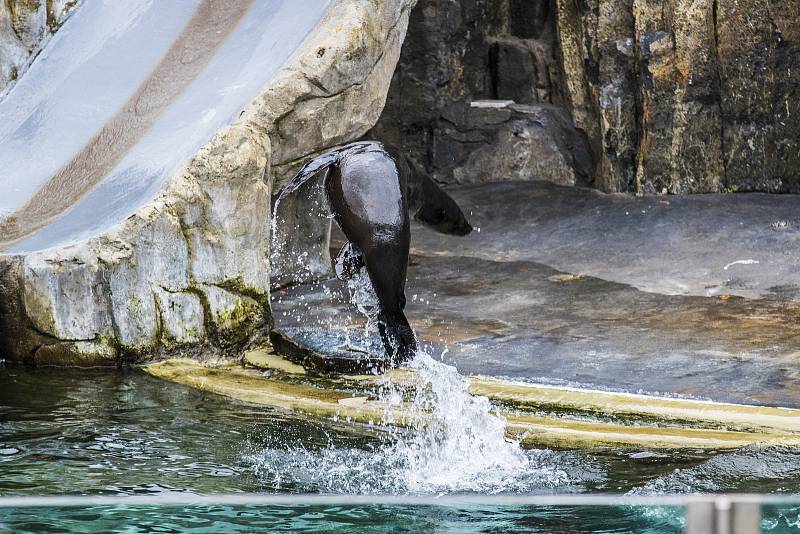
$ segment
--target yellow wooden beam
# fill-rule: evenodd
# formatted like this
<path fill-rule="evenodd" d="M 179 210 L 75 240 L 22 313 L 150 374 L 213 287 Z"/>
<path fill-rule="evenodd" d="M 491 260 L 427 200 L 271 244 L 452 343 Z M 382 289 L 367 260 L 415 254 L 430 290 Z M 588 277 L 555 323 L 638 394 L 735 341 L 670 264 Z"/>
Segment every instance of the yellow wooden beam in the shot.
<path fill-rule="evenodd" d="M 336 420 L 378 425 L 389 419 L 398 427 L 424 423 L 403 404 L 394 405 L 365 396 L 327 387 L 317 387 L 308 375 L 303 378 L 313 384 L 297 383 L 265 376 L 258 370 L 236 367 L 206 367 L 193 360 L 170 360 L 146 366 L 145 370 L 152 375 L 245 402 L 287 410 L 306 415 Z M 649 448 L 696 448 L 719 449 L 738 448 L 757 442 L 763 445 L 787 445 L 800 446 L 800 433 L 776 431 L 743 431 L 685 427 L 580 421 L 562 417 L 537 415 L 507 411 L 500 414 L 507 419 L 507 434 L 527 446 L 543 446 L 573 448 L 607 446 Z M 508 401 L 522 398 L 526 403 L 538 399 L 534 389 L 513 390 L 515 394 L 501 394 Z M 595 410 L 598 406 L 611 411 L 614 403 L 597 401 L 590 403 L 585 399 L 579 402 L 572 399 L 570 407 L 581 406 Z M 479 379 L 484 388 L 489 384 L 495 399 L 501 396 L 499 381 Z M 553 403 L 556 398 L 547 390 L 540 400 Z M 284 365 L 265 357 L 261 362 L 278 367 Z M 289 367 L 290 374 L 301 375 L 298 369 Z M 724 414 L 734 414 L 732 407 Z"/>

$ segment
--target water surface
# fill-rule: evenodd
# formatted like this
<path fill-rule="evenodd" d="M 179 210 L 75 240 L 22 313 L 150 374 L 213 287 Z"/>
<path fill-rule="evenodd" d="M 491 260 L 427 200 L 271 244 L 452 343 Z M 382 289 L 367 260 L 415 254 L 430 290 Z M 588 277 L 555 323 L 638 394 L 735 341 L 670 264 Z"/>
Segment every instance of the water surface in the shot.
<path fill-rule="evenodd" d="M 480 472 L 465 485 L 440 465 L 427 481 L 425 464 L 409 462 L 410 454 L 393 456 L 401 439 L 408 445 L 427 443 L 375 428 L 301 419 L 155 379 L 137 370 L 38 369 L 0 364 L 0 497 L 34 495 L 153 495 L 242 493 L 295 494 L 440 495 L 450 493 L 530 495 L 625 493 L 636 495 L 734 491 L 790 493 L 800 489 L 800 451 L 785 449 L 748 449 L 717 454 L 699 451 L 658 452 L 631 450 L 558 451 L 545 449 L 524 451 L 523 471 L 499 480 Z M 132 532 L 152 531 L 158 524 L 171 526 L 164 531 L 204 530 L 247 531 L 270 525 L 288 530 L 327 528 L 331 530 L 443 532 L 452 530 L 470 532 L 589 532 L 592 526 L 610 532 L 679 532 L 683 514 L 679 509 L 622 507 L 612 513 L 573 507 L 507 507 L 492 505 L 467 507 L 353 506 L 316 506 L 298 501 L 297 506 L 253 507 L 249 506 L 103 507 L 1 510 L 0 525 L 15 531 L 56 531 L 59 525 L 68 531 L 136 524 Z M 780 532 L 798 520 L 797 510 L 773 510 L 764 522 Z"/>

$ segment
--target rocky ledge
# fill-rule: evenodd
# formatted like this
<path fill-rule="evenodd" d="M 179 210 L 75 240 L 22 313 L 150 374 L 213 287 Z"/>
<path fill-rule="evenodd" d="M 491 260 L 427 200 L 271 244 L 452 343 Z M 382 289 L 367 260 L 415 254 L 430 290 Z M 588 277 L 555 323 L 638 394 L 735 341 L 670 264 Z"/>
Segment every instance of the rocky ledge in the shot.
<path fill-rule="evenodd" d="M 305 156 L 363 135 L 378 120 L 406 30 L 408 15 L 415 0 L 334 0 L 317 27 L 267 87 L 246 106 L 236 121 L 218 134 L 166 182 L 157 197 L 102 235 L 73 245 L 23 254 L 0 256 L 0 353 L 5 358 L 41 364 L 115 365 L 122 361 L 141 361 L 169 354 L 187 354 L 208 357 L 233 351 L 266 334 L 272 322 L 269 300 L 270 270 L 269 264 L 271 191 L 275 180 L 282 181 Z"/>

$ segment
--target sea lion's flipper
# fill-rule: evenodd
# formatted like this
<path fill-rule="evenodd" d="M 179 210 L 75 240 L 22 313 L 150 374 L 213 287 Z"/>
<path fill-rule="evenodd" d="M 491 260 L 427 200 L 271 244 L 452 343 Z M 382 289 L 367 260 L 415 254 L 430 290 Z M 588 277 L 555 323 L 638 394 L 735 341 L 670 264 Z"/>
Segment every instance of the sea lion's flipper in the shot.
<path fill-rule="evenodd" d="M 306 182 L 312 178 L 320 171 L 328 168 L 333 165 L 338 161 L 339 151 L 332 151 L 313 159 L 303 166 L 296 176 L 288 183 L 282 187 L 277 202 L 278 204 L 286 196 L 296 191 Z"/>
<path fill-rule="evenodd" d="M 407 193 L 409 208 L 417 221 L 440 233 L 451 235 L 463 236 L 469 234 L 473 229 L 463 212 L 454 199 L 437 184 L 425 171 L 409 158 L 403 157 L 403 168 L 407 170 Z"/>
<path fill-rule="evenodd" d="M 344 280 L 351 278 L 360 270 L 365 266 L 365 260 L 363 255 L 360 250 L 348 241 L 341 249 L 337 255 L 334 263 L 337 279 Z"/>

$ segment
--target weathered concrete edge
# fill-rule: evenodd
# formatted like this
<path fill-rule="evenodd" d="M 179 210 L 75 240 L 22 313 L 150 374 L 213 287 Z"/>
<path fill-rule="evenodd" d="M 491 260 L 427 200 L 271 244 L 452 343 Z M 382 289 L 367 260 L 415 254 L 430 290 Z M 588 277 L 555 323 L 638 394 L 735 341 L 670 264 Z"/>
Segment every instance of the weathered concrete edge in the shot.
<path fill-rule="evenodd" d="M 285 375 L 302 374 L 301 370 L 266 354 L 247 356 L 247 362 L 260 364 L 278 373 L 265 378 L 258 370 L 239 367 L 209 367 L 190 360 L 170 360 L 145 366 L 145 371 L 159 378 L 228 397 L 240 401 L 288 411 L 302 415 L 372 425 L 378 425 L 385 421 L 388 413 L 393 425 L 406 426 L 420 422 L 407 407 L 393 405 L 332 386 L 324 380 L 317 381 L 303 374 L 302 384 L 287 379 Z M 519 410 L 507 410 L 500 413 L 507 421 L 506 434 L 529 447 L 544 446 L 571 448 L 605 447 L 682 448 L 723 449 L 738 448 L 756 443 L 762 446 L 800 444 L 800 433 L 764 429 L 760 431 L 747 431 L 675 426 L 669 418 L 656 425 L 613 423 L 582 421 L 554 416 L 541 416 Z M 396 378 L 413 380 L 413 376 L 401 371 Z M 616 414 L 613 410 L 608 414 L 619 416 L 624 420 L 629 414 L 623 410 Z M 376 377 L 362 377 L 372 380 Z"/>
<path fill-rule="evenodd" d="M 269 305 L 269 220 L 272 177 L 270 162 L 276 154 L 278 164 L 361 136 L 379 118 L 414 0 L 335 0 L 321 22 L 271 83 L 245 109 L 235 123 L 219 132 L 194 158 L 168 180 L 160 195 L 104 235 L 75 245 L 18 256 L 0 256 L 0 352 L 4 357 L 40 364 L 73 365 L 115 365 L 122 361 L 142 361 L 175 354 L 207 359 L 236 352 L 267 332 L 272 323 Z"/>

